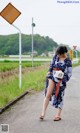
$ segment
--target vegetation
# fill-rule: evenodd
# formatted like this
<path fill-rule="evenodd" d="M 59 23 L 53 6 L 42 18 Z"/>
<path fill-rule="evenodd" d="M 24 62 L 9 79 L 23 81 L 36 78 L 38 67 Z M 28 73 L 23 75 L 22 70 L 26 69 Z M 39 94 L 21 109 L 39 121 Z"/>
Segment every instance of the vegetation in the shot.
<path fill-rule="evenodd" d="M 77 51 L 73 51 L 73 57 L 76 58 L 76 52 L 77 52 L 77 56 L 80 57 L 80 51 L 77 50 Z"/>
<path fill-rule="evenodd" d="M 18 73 L 15 73 L 11 75 L 6 75 L 6 77 L 2 76 L 4 77 L 0 77 L 0 108 L 7 104 L 7 103 L 11 101 L 22 94 L 22 93 L 26 91 L 26 90 L 33 89 L 37 91 L 39 91 L 43 89 L 44 89 L 45 85 L 45 79 L 46 73 L 48 69 L 48 64 L 44 64 L 44 65 L 36 67 L 35 69 L 34 67 L 34 70 L 31 69 L 27 71 L 28 68 L 25 68 L 27 69 L 23 72 L 22 79 L 22 87 L 23 88 L 19 89 L 19 80 Z M 8 69 L 12 70 L 13 66 L 14 68 L 18 67 L 18 62 L 13 63 L 9 62 L 3 62 L 2 66 L 4 63 L 6 67 L 7 65 Z M 24 62 L 23 64 L 24 68 L 26 65 L 29 65 L 29 62 L 27 63 Z M 80 65 L 80 60 L 78 64 L 73 64 L 73 67 Z M 41 63 L 41 61 L 39 65 L 43 64 Z M 4 71 L 5 70 L 6 72 L 6 69 L 2 70 Z M 37 64 L 37 63 L 38 62 L 34 63 Z M 1 63 L 0 66 L 1 68 Z"/>
<path fill-rule="evenodd" d="M 4 62 L 0 62 L 0 72 L 4 72 L 12 70 L 19 67 L 19 62 L 15 61 L 7 61 L 5 60 Z M 32 62 L 27 61 L 23 61 L 22 64 L 22 66 L 23 68 L 28 67 L 32 67 Z M 43 64 L 43 62 L 36 62 L 38 61 L 34 62 L 34 67 L 35 67 L 39 66 Z"/>
<path fill-rule="evenodd" d="M 22 87 L 23 88 L 19 89 L 19 79 L 18 72 L 15 71 L 15 69 L 19 67 L 19 62 L 15 61 L 16 62 L 12 61 L 13 62 L 5 60 L 4 62 L 0 62 L 0 108 L 7 104 L 7 103 L 11 101 L 22 94 L 22 93 L 26 91 L 26 90 L 33 89 L 37 91 L 44 89 L 45 85 L 45 81 L 46 73 L 48 69 L 48 65 L 46 64 L 42 65 L 44 64 L 41 62 L 34 62 L 34 69 L 33 71 L 30 67 L 32 66 L 32 62 L 25 61 L 27 62 L 22 62 L 22 66 L 24 70 L 22 74 Z M 0 35 L 0 55 L 15 55 L 19 54 L 19 43 L 18 38 L 19 40 L 18 34 L 13 34 L 15 35 L 8 35 L 4 36 Z M 38 52 L 39 56 L 42 53 L 46 53 L 55 49 L 58 45 L 57 43 L 47 36 L 46 37 L 42 36 L 38 35 L 34 35 L 34 50 Z M 27 54 L 25 53 L 31 52 L 31 35 L 26 35 L 22 34 L 22 54 Z M 80 65 L 80 60 L 78 64 L 73 64 L 73 67 Z M 10 75 L 7 73 L 5 72 L 7 71 L 11 71 Z M 4 74 L 6 74 L 6 76 L 1 76 Z M 75 58 L 75 54 L 74 52 L 74 56 Z M 69 47 L 68 48 L 69 50 Z M 24 69 L 25 68 L 27 69 Z M 16 72 L 13 72 L 14 71 Z"/>
<path fill-rule="evenodd" d="M 11 35 L 0 35 L 0 55 L 18 55 L 19 53 L 19 35 L 17 34 L 13 34 Z M 45 53 L 47 51 L 53 51 L 53 49 L 55 49 L 58 45 L 56 42 L 47 36 L 46 37 L 42 36 L 39 35 L 39 34 L 35 34 L 37 35 L 34 35 L 34 51 L 37 51 L 39 55 L 40 54 L 44 52 Z M 22 54 L 27 54 L 25 53 L 31 52 L 31 35 L 28 35 L 22 34 Z"/>
<path fill-rule="evenodd" d="M 77 63 L 75 63 L 71 66 L 73 66 L 73 68 L 80 65 L 80 59 L 79 57 L 79 62 Z"/>
<path fill-rule="evenodd" d="M 45 87 L 45 83 L 44 85 L 45 80 L 45 76 L 48 68 L 47 65 L 45 65 L 41 67 L 38 67 L 35 69 L 34 70 L 25 72 L 22 77 L 22 87 L 23 88 L 19 89 L 19 81 L 18 74 L 14 74 L 13 76 L 8 76 L 2 79 L 1 77 L 0 79 L 0 108 L 7 104 L 7 103 L 11 101 L 22 94 L 22 93 L 26 91 L 26 90 L 33 89 L 37 91 L 39 91 Z"/>

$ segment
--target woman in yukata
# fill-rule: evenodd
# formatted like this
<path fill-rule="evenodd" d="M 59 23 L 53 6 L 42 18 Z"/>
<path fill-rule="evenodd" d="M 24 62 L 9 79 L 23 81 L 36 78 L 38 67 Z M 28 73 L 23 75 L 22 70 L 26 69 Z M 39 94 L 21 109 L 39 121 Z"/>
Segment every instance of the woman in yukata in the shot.
<path fill-rule="evenodd" d="M 61 119 L 61 114 L 63 106 L 63 100 L 66 86 L 66 82 L 69 81 L 70 78 L 72 74 L 72 63 L 68 56 L 67 57 L 67 53 L 68 51 L 66 46 L 59 46 L 56 51 L 56 53 L 51 62 L 49 70 L 47 74 L 46 81 L 45 96 L 45 98 L 43 102 L 43 106 L 42 111 L 40 116 L 40 120 L 43 120 L 45 116 L 46 110 L 50 100 L 51 105 L 58 109 L 58 110 L 53 120 L 56 121 L 62 120 Z"/>

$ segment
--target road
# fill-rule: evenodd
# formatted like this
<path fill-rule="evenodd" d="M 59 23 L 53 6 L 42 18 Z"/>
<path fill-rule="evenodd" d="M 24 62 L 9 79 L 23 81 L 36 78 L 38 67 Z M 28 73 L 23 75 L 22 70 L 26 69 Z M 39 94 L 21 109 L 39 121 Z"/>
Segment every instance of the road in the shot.
<path fill-rule="evenodd" d="M 30 94 L 32 95 L 27 95 L 8 110 L 1 115 L 0 116 L 0 124 L 9 124 L 10 132 L 11 133 L 80 133 L 80 67 L 77 67 L 73 69 L 73 75 L 70 81 L 68 82 L 65 95 L 64 106 L 62 114 L 62 120 L 58 122 L 54 122 L 53 119 L 56 112 L 56 109 L 49 105 L 47 110 L 45 120 L 40 122 L 39 117 L 42 107 L 42 103 L 44 98 L 43 91 L 38 93 Z"/>

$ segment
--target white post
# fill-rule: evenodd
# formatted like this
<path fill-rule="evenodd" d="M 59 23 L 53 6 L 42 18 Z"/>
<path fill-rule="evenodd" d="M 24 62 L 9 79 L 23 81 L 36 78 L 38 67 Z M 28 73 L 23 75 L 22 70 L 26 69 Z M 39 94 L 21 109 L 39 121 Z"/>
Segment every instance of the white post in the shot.
<path fill-rule="evenodd" d="M 32 69 L 33 67 L 33 59 L 34 61 L 33 56 L 34 49 L 33 42 L 33 17 L 32 20 Z"/>
<path fill-rule="evenodd" d="M 22 46 L 21 41 L 21 30 L 19 28 L 12 24 L 12 26 L 16 28 L 19 32 L 19 87 L 21 90 L 22 84 L 22 65 L 21 62 L 22 64 L 21 53 Z"/>
<path fill-rule="evenodd" d="M 76 58 L 78 58 L 78 54 L 77 50 L 75 50 L 76 54 Z"/>

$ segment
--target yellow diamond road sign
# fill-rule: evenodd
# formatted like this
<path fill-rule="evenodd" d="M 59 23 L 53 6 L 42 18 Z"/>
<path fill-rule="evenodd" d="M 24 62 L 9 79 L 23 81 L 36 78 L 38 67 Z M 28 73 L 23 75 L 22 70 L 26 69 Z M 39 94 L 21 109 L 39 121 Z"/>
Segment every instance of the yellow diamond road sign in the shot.
<path fill-rule="evenodd" d="M 0 14 L 8 23 L 12 24 L 18 17 L 21 13 L 21 12 L 14 7 L 10 2 L 1 12 Z"/>

